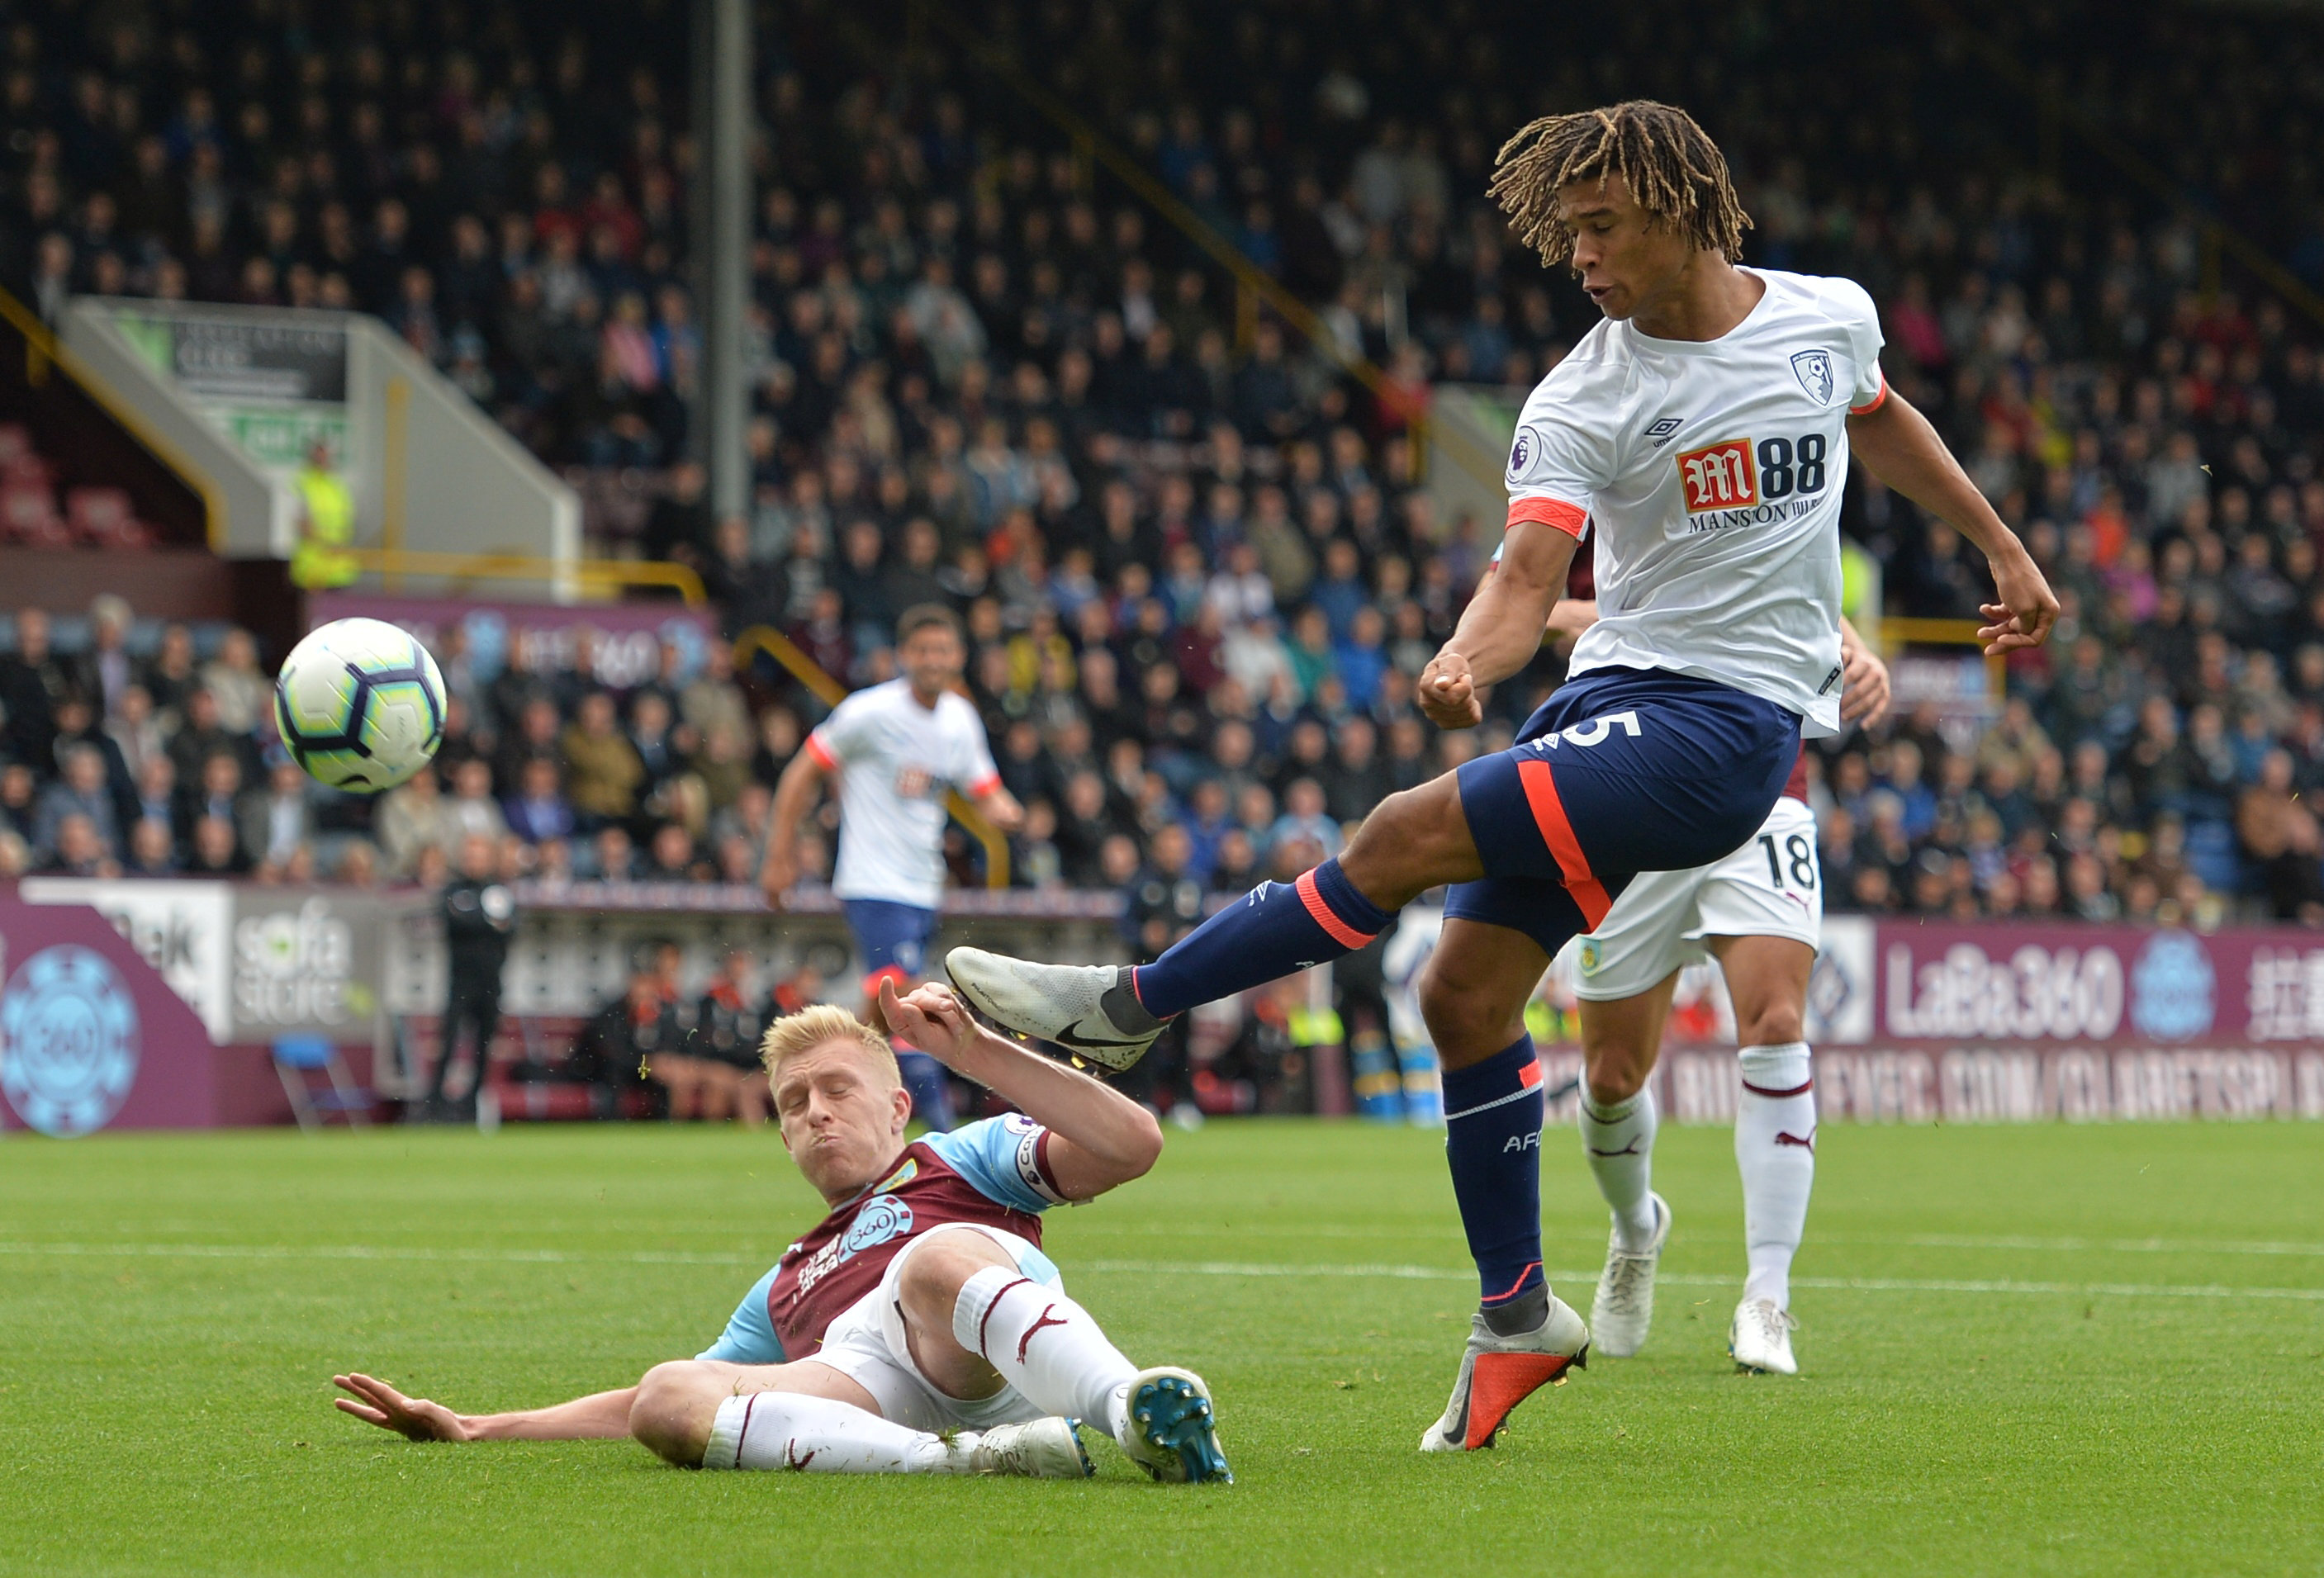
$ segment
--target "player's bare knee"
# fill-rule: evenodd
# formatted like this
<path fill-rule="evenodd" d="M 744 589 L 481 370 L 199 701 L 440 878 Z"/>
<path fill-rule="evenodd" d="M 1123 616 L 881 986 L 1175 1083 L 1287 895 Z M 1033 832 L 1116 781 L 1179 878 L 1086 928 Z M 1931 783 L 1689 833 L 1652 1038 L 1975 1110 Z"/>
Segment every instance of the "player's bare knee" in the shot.
<path fill-rule="evenodd" d="M 949 1334 L 952 1312 L 963 1285 L 979 1270 L 990 1266 L 1013 1263 L 997 1243 L 982 1232 L 957 1230 L 935 1232 L 912 1249 L 899 1276 L 899 1291 L 908 1319 L 927 1324 L 937 1331 Z"/>
<path fill-rule="evenodd" d="M 1437 783 L 1388 795 L 1366 817 L 1340 859 L 1342 871 L 1366 898 L 1385 909 L 1397 909 L 1427 888 L 1467 876 L 1462 857 L 1473 862 L 1473 852 L 1456 794 Z"/>
<path fill-rule="evenodd" d="M 1440 949 L 1424 968 L 1417 988 L 1418 1004 L 1433 1041 L 1445 1066 L 1457 1068 L 1489 1057 L 1509 1046 L 1522 1028 L 1521 1010 L 1515 1016 L 1480 983 L 1461 979 L 1453 969 L 1438 967 L 1446 955 Z"/>
<path fill-rule="evenodd" d="M 718 1403 L 724 1398 L 717 1374 L 698 1361 L 678 1361 L 660 1363 L 646 1373 L 638 1385 L 630 1415 L 631 1435 L 641 1444 L 674 1465 L 697 1467 L 703 1460 Z"/>
<path fill-rule="evenodd" d="M 1781 1046 L 1804 1039 L 1803 1012 L 1800 1004 L 1784 1001 L 1760 1006 L 1748 1019 L 1738 1020 L 1738 1046 Z"/>
<path fill-rule="evenodd" d="M 1600 1106 L 1608 1106 L 1628 1101 L 1645 1085 L 1647 1071 L 1643 1063 L 1628 1057 L 1618 1056 L 1588 1062 L 1583 1081 L 1591 1100 Z"/>

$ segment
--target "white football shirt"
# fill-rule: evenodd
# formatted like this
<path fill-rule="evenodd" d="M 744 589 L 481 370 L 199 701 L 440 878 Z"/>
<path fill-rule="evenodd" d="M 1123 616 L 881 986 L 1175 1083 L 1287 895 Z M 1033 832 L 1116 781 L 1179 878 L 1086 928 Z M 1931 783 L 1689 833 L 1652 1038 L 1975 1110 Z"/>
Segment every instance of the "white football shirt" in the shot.
<path fill-rule="evenodd" d="M 1848 464 L 1847 416 L 1875 411 L 1887 394 L 1877 358 L 1883 344 L 1876 308 L 1862 287 L 1845 280 L 1747 269 L 1767 288 L 1744 320 L 1720 339 L 1698 343 L 1649 337 L 1627 322 L 1602 320 L 1532 392 L 1522 411 L 1506 477 L 1511 521 L 1539 521 L 1580 536 L 1593 523 L 1599 620 L 1577 641 L 1570 673 L 1615 667 L 1665 669 L 1720 681 L 1802 715 L 1808 736 L 1835 734 L 1839 726 L 1841 576 L 1837 530 Z"/>
<path fill-rule="evenodd" d="M 989 793 L 1000 783 L 982 720 L 967 698 L 947 691 L 932 708 L 922 706 L 905 678 L 899 678 L 849 695 L 808 736 L 803 747 L 823 768 L 839 772 L 841 836 L 833 889 L 841 899 L 880 900 L 933 909 L 938 907 L 945 874 L 942 854 L 945 791 L 955 786 L 973 798 Z"/>

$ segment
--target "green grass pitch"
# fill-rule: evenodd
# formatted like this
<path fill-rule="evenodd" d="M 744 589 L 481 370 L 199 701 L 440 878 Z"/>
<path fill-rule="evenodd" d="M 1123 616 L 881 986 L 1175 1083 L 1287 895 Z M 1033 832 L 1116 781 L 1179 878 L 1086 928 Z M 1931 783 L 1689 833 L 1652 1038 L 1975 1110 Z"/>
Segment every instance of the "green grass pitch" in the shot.
<path fill-rule="evenodd" d="M 685 1473 L 624 1443 L 414 1446 L 332 1413 L 328 1374 L 360 1367 L 469 1411 L 528 1405 L 614 1385 L 709 1343 L 741 1293 L 818 1209 L 770 1134 L 656 1129 L 124 1138 L 0 1143 L 0 1572 L 56 1573 L 776 1573 L 1560 1572 L 1630 1573 L 2315 1572 L 2324 1567 L 2324 1130 L 2300 1124 L 1822 1130 L 1819 1188 L 1795 1294 L 1803 1379 L 1736 1377 L 1722 1347 L 1740 1268 L 1739 1200 L 1725 1130 L 1665 1130 L 1656 1167 L 1676 1218 L 1650 1345 L 1528 1402 L 1492 1453 L 1424 1459 L 1414 1447 L 1449 1384 L 1473 1294 L 1435 1136 L 1351 1125 L 1249 1123 L 1174 1136 L 1155 1176 L 1090 1207 L 1052 1213 L 1048 1244 L 1074 1288 L 1135 1360 L 1190 1363 L 1213 1384 L 1237 1485 L 1192 1490 L 1148 1485 L 1107 1446 L 1089 1484 Z M 1563 1296 L 1584 1307 L 1606 1230 L 1570 1134 L 1549 1134 L 1545 1186 L 1548 1257 Z"/>

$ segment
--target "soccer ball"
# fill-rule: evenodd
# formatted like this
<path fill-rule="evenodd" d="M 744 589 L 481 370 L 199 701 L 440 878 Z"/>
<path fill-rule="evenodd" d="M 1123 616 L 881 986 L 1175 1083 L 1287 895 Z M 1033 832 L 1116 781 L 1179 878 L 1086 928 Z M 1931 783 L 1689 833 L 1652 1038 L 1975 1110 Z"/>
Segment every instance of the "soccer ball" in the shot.
<path fill-rule="evenodd" d="M 444 682 L 435 661 L 417 640 L 392 623 L 352 617 L 320 626 L 295 646 L 282 666 L 275 684 L 275 718 L 282 742 L 300 768 L 325 785 L 358 793 L 376 793 L 409 780 L 429 763 L 442 742 L 446 705 Z"/>

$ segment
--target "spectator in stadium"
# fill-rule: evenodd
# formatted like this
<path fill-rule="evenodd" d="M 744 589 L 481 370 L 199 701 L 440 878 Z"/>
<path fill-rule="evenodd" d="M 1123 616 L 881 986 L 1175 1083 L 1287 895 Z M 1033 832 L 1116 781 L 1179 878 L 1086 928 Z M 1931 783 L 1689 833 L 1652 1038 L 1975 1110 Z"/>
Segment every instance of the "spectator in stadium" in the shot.
<path fill-rule="evenodd" d="M 575 719 L 565 726 L 558 740 L 565 768 L 567 794 L 584 832 L 628 818 L 636 812 L 640 791 L 648 785 L 648 771 L 632 741 L 619 729 L 613 697 L 603 690 L 593 690 L 581 698 Z"/>
<path fill-rule="evenodd" d="M 208 761 L 222 754 L 234 760 L 238 783 L 254 763 L 249 738 L 223 725 L 217 698 L 206 686 L 198 684 L 185 694 L 182 722 L 168 745 L 180 784 L 191 789 L 204 784 Z"/>
<path fill-rule="evenodd" d="M 572 808 L 562 792 L 561 770 L 557 759 L 547 754 L 525 758 L 518 771 L 518 793 L 503 803 L 503 819 L 509 830 L 530 844 L 569 838 L 575 831 L 576 821 Z"/>
<path fill-rule="evenodd" d="M 251 874 L 252 863 L 242 845 L 235 824 L 228 815 L 203 812 L 193 823 L 189 841 L 189 854 L 184 864 L 186 874 L 214 879 L 241 878 Z"/>
<path fill-rule="evenodd" d="M 137 821 L 131 829 L 127 856 L 123 864 L 123 875 L 148 879 L 173 876 L 179 872 L 175 845 L 168 821 L 147 816 Z"/>
<path fill-rule="evenodd" d="M 431 848 L 442 853 L 450 845 L 450 816 L 434 768 L 429 766 L 381 798 L 374 826 L 391 877 L 410 878 L 418 874 L 423 852 Z"/>
<path fill-rule="evenodd" d="M 716 1066 L 715 1070 L 705 1070 L 706 1084 L 717 1083 L 715 1103 L 752 1129 L 762 1124 L 771 1110 L 771 1097 L 760 1054 L 761 1038 L 770 1021 L 767 1000 L 755 1000 L 750 985 L 755 964 L 747 950 L 733 949 L 696 1004 L 693 1037 L 688 1045 L 700 1062 Z"/>
<path fill-rule="evenodd" d="M 236 826 L 241 845 L 255 867 L 278 873 L 287 869 L 299 851 L 309 848 L 317 830 L 310 794 L 312 780 L 288 755 L 280 755 L 270 764 L 266 784 L 242 794 L 236 807 Z"/>
<path fill-rule="evenodd" d="M 60 776 L 42 792 L 35 816 L 31 845 L 42 856 L 61 856 L 60 837 L 63 823 L 78 817 L 88 837 L 93 840 L 97 857 L 108 858 L 124 847 L 122 826 L 106 778 L 105 760 L 92 744 L 69 744 L 62 753 Z"/>
<path fill-rule="evenodd" d="M 199 683 L 217 700 L 219 725 L 237 736 L 249 736 L 269 717 L 272 700 L 272 680 L 260 669 L 255 640 L 246 630 L 232 626 L 221 637 L 217 656 L 200 668 Z"/>
<path fill-rule="evenodd" d="M 482 758 L 471 757 L 458 761 L 452 771 L 453 794 L 442 798 L 442 836 L 449 849 L 456 849 L 467 837 L 482 836 L 497 847 L 511 831 L 498 802 L 492 797 L 493 775 L 490 764 Z"/>
<path fill-rule="evenodd" d="M 8 753 L 24 763 L 45 763 L 52 761 L 56 707 L 78 685 L 79 676 L 51 648 L 51 627 L 48 613 L 38 607 L 24 607 L 16 614 L 14 649 L 0 660 L 0 709 L 5 709 L 5 718 L 0 718 Z"/>

